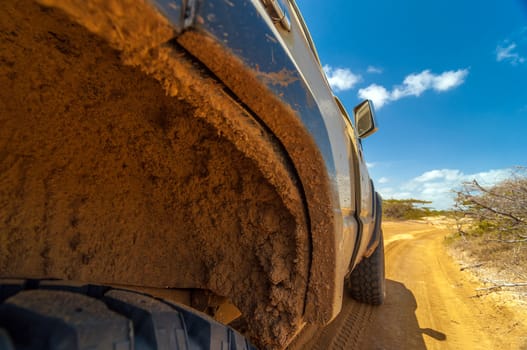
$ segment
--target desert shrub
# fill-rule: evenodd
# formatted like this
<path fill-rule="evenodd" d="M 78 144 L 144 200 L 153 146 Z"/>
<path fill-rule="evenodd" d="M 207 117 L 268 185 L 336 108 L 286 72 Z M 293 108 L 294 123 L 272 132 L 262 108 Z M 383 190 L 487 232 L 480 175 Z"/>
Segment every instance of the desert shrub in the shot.
<path fill-rule="evenodd" d="M 457 191 L 456 206 L 458 217 L 463 218 L 470 224 L 460 231 L 461 234 L 488 234 L 491 238 L 503 241 L 507 243 L 521 243 L 527 241 L 527 168 L 519 168 L 512 173 L 510 178 L 503 181 L 492 187 L 485 187 L 475 180 L 464 184 L 461 190 Z"/>

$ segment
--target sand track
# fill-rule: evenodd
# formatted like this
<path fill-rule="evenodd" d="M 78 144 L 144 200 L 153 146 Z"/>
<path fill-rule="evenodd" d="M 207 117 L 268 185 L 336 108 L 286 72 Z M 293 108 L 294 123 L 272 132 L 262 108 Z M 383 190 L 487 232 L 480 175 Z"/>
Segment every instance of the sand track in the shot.
<path fill-rule="evenodd" d="M 384 231 L 386 239 L 387 297 L 385 305 L 378 307 L 365 306 L 347 298 L 344 303 L 342 313 L 326 329 L 317 332 L 311 331 L 315 336 L 308 344 L 298 347 L 304 349 L 403 349 L 414 350 L 437 349 L 527 349 L 527 330 L 523 321 L 525 316 L 516 310 L 494 303 L 487 299 L 477 298 L 475 290 L 479 285 L 465 272 L 461 272 L 459 266 L 446 254 L 443 240 L 448 231 L 421 223 L 384 223 Z"/>

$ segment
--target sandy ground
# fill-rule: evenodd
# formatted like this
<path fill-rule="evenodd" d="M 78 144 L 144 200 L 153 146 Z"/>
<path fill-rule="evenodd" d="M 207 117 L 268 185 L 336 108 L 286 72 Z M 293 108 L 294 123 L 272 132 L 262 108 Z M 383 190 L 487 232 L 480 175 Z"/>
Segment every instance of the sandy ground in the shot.
<path fill-rule="evenodd" d="M 383 225 L 386 239 L 387 297 L 385 305 L 378 307 L 370 307 L 355 302 L 349 298 L 345 301 L 341 315 L 328 327 L 317 334 L 311 342 L 299 348 L 306 349 L 439 349 L 527 349 L 527 328 L 524 320 L 527 319 L 525 312 L 518 308 L 512 307 L 510 303 L 501 303 L 495 299 L 479 298 L 475 290 L 480 286 L 475 278 L 467 271 L 461 272 L 459 267 L 447 254 L 443 243 L 445 235 L 449 233 L 448 229 L 424 223 L 412 222 L 395 223 L 389 222 Z"/>

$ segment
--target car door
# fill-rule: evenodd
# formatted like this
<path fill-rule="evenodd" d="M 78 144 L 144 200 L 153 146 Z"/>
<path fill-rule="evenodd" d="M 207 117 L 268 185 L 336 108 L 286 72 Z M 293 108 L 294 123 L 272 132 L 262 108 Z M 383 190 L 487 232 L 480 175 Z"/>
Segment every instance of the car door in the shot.
<path fill-rule="evenodd" d="M 339 99 L 335 97 L 336 102 L 340 109 L 343 118 L 345 122 L 348 135 L 353 146 L 353 159 L 350 159 L 350 169 L 356 169 L 356 173 L 349 175 L 354 182 L 356 209 L 356 214 L 359 224 L 359 238 L 355 249 L 354 256 L 362 256 L 372 235 L 375 224 L 374 215 L 374 195 L 372 183 L 369 174 L 367 164 L 364 157 L 361 138 L 359 136 L 345 109 Z"/>

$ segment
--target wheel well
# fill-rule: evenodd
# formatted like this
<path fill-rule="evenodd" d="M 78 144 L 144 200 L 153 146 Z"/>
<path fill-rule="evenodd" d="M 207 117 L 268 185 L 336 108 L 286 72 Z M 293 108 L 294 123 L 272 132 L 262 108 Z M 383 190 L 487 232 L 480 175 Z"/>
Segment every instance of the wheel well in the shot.
<path fill-rule="evenodd" d="M 201 288 L 229 297 L 249 321 L 248 332 L 259 346 L 282 346 L 301 324 L 308 281 L 310 250 L 305 204 L 290 166 L 271 136 L 212 79 L 191 73 L 187 76 L 196 89 L 169 96 L 159 81 L 143 73 L 139 67 L 124 66 L 120 53 L 57 10 L 39 6 L 29 1 L 8 1 L 1 15 L 2 55 L 0 100 L 3 111 L 0 116 L 0 194 L 0 274 L 5 277 L 56 278 L 160 288 Z M 209 94 L 192 94 L 198 87 Z M 185 70 L 192 65 L 181 56 Z"/>

